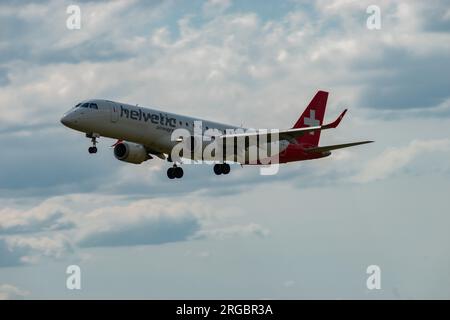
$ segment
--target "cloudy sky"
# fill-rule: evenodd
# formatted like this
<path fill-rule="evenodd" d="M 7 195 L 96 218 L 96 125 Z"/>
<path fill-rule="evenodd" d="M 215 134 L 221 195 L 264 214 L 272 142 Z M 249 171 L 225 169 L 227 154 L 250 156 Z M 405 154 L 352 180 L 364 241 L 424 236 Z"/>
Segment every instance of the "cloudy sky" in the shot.
<path fill-rule="evenodd" d="M 276 298 L 379 299 L 450 298 L 450 8 L 447 1 L 245 1 L 221 0 L 197 1 L 5 1 L 0 2 L 0 282 L 0 298 L 139 298 Z M 229 176 L 214 176 L 211 166 L 187 166 L 182 180 L 168 180 L 165 172 L 169 164 L 157 159 L 137 166 L 116 161 L 109 147 L 114 141 L 100 138 L 99 153 L 93 156 L 86 153 L 90 142 L 81 134 L 63 127 L 59 121 L 62 114 L 82 99 L 95 98 L 117 100 L 223 122 L 259 128 L 290 128 L 318 89 L 330 91 L 326 119 L 332 120 L 346 107 L 350 109 L 339 128 L 322 134 L 322 145 L 370 139 L 374 144 L 338 151 L 324 160 L 284 165 L 276 176 L 261 176 L 258 169 L 233 166 Z M 82 290 L 66 289 L 66 267 L 73 264 L 81 266 Z M 381 290 L 366 289 L 366 267 L 377 264 L 382 271 Z M 68 30 L 66 8 L 73 3 L 81 8 L 81 30 Z M 381 30 L 367 29 L 368 5 L 377 5 L 381 11 Z"/>

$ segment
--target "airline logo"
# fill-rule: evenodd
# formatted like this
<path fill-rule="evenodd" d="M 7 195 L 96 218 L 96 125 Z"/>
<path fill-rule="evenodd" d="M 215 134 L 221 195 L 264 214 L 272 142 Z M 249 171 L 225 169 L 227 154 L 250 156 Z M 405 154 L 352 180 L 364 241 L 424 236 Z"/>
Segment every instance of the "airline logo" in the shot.
<path fill-rule="evenodd" d="M 162 113 L 157 114 L 148 112 L 141 109 L 137 110 L 131 110 L 126 108 L 121 105 L 120 108 L 120 117 L 124 117 L 128 119 L 132 119 L 132 120 L 148 122 L 149 121 L 154 124 L 169 126 L 175 128 L 176 126 L 177 120 L 174 118 Z"/>
<path fill-rule="evenodd" d="M 315 118 L 315 110 L 311 109 L 309 118 L 307 117 L 304 118 L 304 125 L 307 126 L 318 126 L 320 125 L 320 121 L 319 120 Z M 309 133 L 312 135 L 314 135 L 314 131 Z"/>

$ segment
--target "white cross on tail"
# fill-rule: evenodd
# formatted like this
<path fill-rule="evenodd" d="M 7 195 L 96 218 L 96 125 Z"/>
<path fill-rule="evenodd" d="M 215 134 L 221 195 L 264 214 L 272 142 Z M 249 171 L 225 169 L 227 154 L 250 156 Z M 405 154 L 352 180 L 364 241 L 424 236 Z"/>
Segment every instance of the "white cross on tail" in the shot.
<path fill-rule="evenodd" d="M 311 109 L 309 118 L 305 117 L 304 120 L 304 125 L 307 126 L 318 126 L 320 125 L 320 121 L 315 118 L 315 110 Z M 312 135 L 314 134 L 314 131 L 309 133 Z"/>

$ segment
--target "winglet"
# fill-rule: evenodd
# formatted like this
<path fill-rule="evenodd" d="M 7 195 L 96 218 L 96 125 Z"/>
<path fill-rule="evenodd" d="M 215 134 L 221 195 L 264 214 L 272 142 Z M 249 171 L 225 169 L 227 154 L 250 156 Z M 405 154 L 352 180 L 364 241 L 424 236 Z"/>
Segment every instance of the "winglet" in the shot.
<path fill-rule="evenodd" d="M 345 109 L 335 121 L 333 122 L 322 126 L 322 129 L 336 128 L 340 123 L 346 113 L 348 109 Z"/>

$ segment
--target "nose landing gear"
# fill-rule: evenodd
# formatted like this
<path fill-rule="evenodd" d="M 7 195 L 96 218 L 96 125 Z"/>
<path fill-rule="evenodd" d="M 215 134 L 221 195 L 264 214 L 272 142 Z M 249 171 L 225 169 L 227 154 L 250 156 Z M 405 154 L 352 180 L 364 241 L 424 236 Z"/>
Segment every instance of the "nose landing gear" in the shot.
<path fill-rule="evenodd" d="M 97 149 L 96 144 L 98 143 L 97 140 L 97 138 L 101 137 L 98 134 L 92 133 L 94 134 L 86 134 L 86 137 L 91 139 L 93 146 L 88 148 L 88 150 L 89 154 L 93 154 L 97 153 Z"/>

